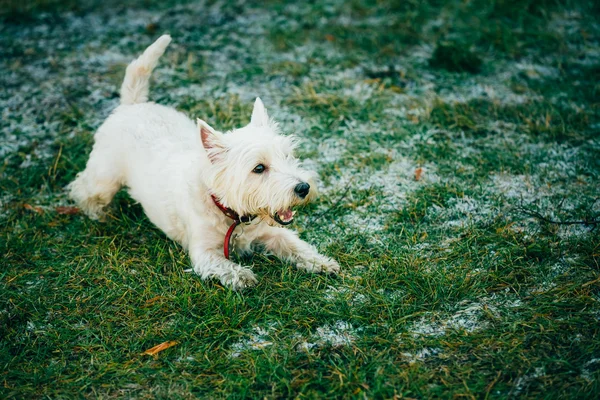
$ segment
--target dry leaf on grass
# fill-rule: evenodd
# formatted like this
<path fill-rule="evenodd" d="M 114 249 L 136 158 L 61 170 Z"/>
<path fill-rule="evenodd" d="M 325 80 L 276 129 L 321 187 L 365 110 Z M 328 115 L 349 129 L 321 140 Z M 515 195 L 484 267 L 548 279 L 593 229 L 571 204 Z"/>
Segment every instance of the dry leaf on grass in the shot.
<path fill-rule="evenodd" d="M 178 342 L 176 341 L 167 341 L 151 348 L 143 352 L 142 355 L 155 355 L 160 352 L 178 344 Z"/>
<path fill-rule="evenodd" d="M 37 206 L 33 206 L 29 204 L 26 203 L 22 205 L 25 209 L 36 212 L 38 214 L 43 214 L 44 212 L 42 208 Z"/>
<path fill-rule="evenodd" d="M 76 207 L 62 206 L 60 206 L 55 209 L 58 214 L 65 215 L 71 215 L 78 214 L 80 211 L 80 209 Z"/>
<path fill-rule="evenodd" d="M 420 180 L 422 176 L 423 171 L 424 170 L 420 167 L 415 170 L 414 178 L 416 182 Z"/>

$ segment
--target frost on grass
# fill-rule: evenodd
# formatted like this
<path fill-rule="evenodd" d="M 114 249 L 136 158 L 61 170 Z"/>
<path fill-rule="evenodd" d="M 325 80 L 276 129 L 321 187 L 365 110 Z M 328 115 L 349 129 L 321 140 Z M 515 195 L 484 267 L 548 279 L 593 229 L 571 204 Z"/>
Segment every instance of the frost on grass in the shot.
<path fill-rule="evenodd" d="M 429 348 L 425 347 L 413 353 L 409 352 L 402 352 L 401 355 L 409 364 L 413 364 L 419 361 L 422 361 L 428 358 L 436 356 L 442 353 L 441 349 L 437 348 Z"/>
<path fill-rule="evenodd" d="M 333 198 L 342 193 L 349 187 L 354 191 L 365 193 L 372 193 L 366 202 L 356 207 L 342 218 L 343 223 L 350 228 L 366 234 L 370 241 L 378 239 L 371 234 L 376 233 L 382 234 L 385 230 L 385 222 L 391 213 L 405 207 L 408 196 L 420 187 L 439 180 L 435 166 L 431 164 L 423 165 L 416 162 L 409 157 L 401 155 L 396 149 L 375 149 L 372 153 L 374 157 L 385 157 L 385 164 L 375 167 L 349 167 L 347 172 L 342 175 L 334 177 L 324 192 Z M 414 178 L 417 170 L 419 170 L 419 179 Z"/>
<path fill-rule="evenodd" d="M 35 322 L 31 321 L 27 321 L 24 334 L 19 337 L 20 341 L 25 341 L 30 340 L 31 337 L 42 336 L 46 335 L 54 330 L 54 326 L 51 324 L 33 323 Z"/>
<path fill-rule="evenodd" d="M 557 68 L 545 65 L 540 64 L 536 64 L 528 62 L 522 62 L 517 64 L 516 63 L 516 68 L 523 73 L 530 79 L 534 79 L 538 80 L 550 78 L 558 78 L 559 72 Z"/>
<path fill-rule="evenodd" d="M 490 328 L 490 319 L 496 319 L 513 312 L 516 308 L 523 306 L 521 300 L 511 296 L 494 294 L 480 299 L 474 302 L 464 301 L 458 304 L 458 310 L 448 317 L 432 314 L 428 314 L 408 328 L 408 333 L 415 337 L 425 336 L 434 337 L 440 337 L 445 335 L 449 332 L 456 331 L 470 333 L 475 333 Z"/>
<path fill-rule="evenodd" d="M 557 182 L 553 185 L 549 180 L 538 174 L 526 175 L 518 175 L 498 174 L 491 177 L 497 193 L 502 195 L 509 201 L 507 209 L 511 211 L 514 222 L 511 226 L 511 229 L 530 235 L 537 233 L 540 228 L 540 221 L 532 216 L 518 210 L 522 209 L 529 212 L 537 212 L 545 218 L 553 221 L 576 220 L 582 220 L 589 216 L 595 201 L 590 194 L 576 192 L 582 189 L 572 185 Z M 558 235 L 563 238 L 583 236 L 588 234 L 592 231 L 591 227 L 580 224 L 557 225 Z M 586 210 L 589 215 L 573 214 L 573 211 L 582 208 Z"/>
<path fill-rule="evenodd" d="M 368 300 L 364 294 L 356 292 L 356 291 L 346 287 L 338 287 L 328 286 L 325 292 L 324 298 L 329 301 L 335 301 L 340 300 L 344 301 L 353 306 L 357 306 L 364 305 Z"/>
<path fill-rule="evenodd" d="M 440 92 L 440 99 L 447 103 L 466 103 L 473 100 L 488 100 L 500 104 L 508 105 L 517 104 L 523 104 L 537 97 L 525 94 L 516 94 L 505 85 L 496 83 L 474 83 L 466 84 L 454 88 Z"/>
<path fill-rule="evenodd" d="M 426 336 L 439 337 L 445 335 L 447 330 L 460 331 L 464 331 L 470 333 L 485 329 L 489 326 L 488 322 L 483 319 L 484 314 L 483 305 L 479 303 L 474 303 L 465 308 L 458 311 L 448 319 L 435 320 L 430 317 L 423 317 L 409 329 L 410 333 L 415 337 L 422 336 Z"/>
<path fill-rule="evenodd" d="M 515 381 L 511 390 L 510 394 L 516 397 L 520 395 L 534 380 L 542 378 L 546 376 L 545 367 L 536 367 L 532 373 L 518 377 Z"/>
<path fill-rule="evenodd" d="M 341 320 L 336 322 L 332 325 L 328 324 L 318 327 L 315 331 L 309 338 L 305 339 L 301 335 L 297 335 L 298 344 L 296 345 L 296 349 L 300 351 L 308 351 L 314 348 L 350 346 L 355 341 L 357 333 L 359 333 L 362 329 L 356 329 L 349 323 Z"/>
<path fill-rule="evenodd" d="M 311 142 L 307 141 L 304 147 L 313 151 L 317 154 L 317 158 L 305 158 L 303 161 L 306 166 L 316 170 L 318 170 L 322 165 L 340 161 L 347 151 L 348 143 L 347 139 L 335 137 L 330 138 L 317 142 Z"/>
<path fill-rule="evenodd" d="M 332 326 L 327 325 L 317 328 L 315 335 L 317 342 L 322 344 L 324 343 L 334 347 L 349 345 L 353 342 L 355 338 L 352 325 L 343 321 L 338 321 Z"/>
<path fill-rule="evenodd" d="M 512 174 L 508 172 L 497 172 L 492 174 L 485 188 L 492 198 L 500 196 L 503 211 L 512 219 L 511 229 L 532 235 L 539 231 L 541 221 L 521 211 L 537 212 L 547 219 L 555 221 L 574 220 L 583 220 L 597 214 L 597 184 L 596 173 L 583 155 L 581 149 L 559 144 L 529 143 L 517 143 L 522 156 L 529 164 L 530 173 Z M 580 224 L 556 225 L 558 235 L 564 239 L 586 235 L 591 232 L 591 227 Z"/>
<path fill-rule="evenodd" d="M 452 228 L 457 227 L 463 228 L 473 224 L 481 223 L 491 219 L 498 213 L 497 209 L 489 199 L 478 200 L 470 196 L 462 196 L 464 197 L 450 199 L 446 208 L 432 207 L 432 217 L 445 220 L 444 226 Z"/>
<path fill-rule="evenodd" d="M 243 352 L 261 350 L 273 345 L 274 341 L 272 337 L 277 325 L 276 323 L 272 323 L 264 327 L 258 326 L 254 326 L 246 339 L 241 340 L 230 346 L 230 357 L 239 357 Z"/>
<path fill-rule="evenodd" d="M 390 290 L 382 288 L 376 290 L 376 292 L 380 295 L 387 299 L 388 299 L 393 302 L 400 301 L 407 296 L 407 295 L 406 291 L 397 289 L 398 290 Z"/>
<path fill-rule="evenodd" d="M 598 373 L 600 370 L 600 358 L 593 358 L 584 364 L 581 370 L 581 377 L 589 382 L 595 381 L 593 375 L 599 375 Z"/>

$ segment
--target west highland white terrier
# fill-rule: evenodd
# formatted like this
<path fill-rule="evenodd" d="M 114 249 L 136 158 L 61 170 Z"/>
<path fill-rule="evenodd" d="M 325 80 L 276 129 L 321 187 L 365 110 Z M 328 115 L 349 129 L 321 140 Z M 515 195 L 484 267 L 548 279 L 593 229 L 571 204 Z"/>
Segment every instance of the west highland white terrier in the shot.
<path fill-rule="evenodd" d="M 261 100 L 256 98 L 250 122 L 247 126 L 222 134 L 198 118 L 196 126 L 186 115 L 173 109 L 148 101 L 149 77 L 171 40 L 170 35 L 163 35 L 138 58 L 128 65 L 120 93 L 122 102 L 96 132 L 94 145 L 85 169 L 69 186 L 70 196 L 91 219 L 101 219 L 105 208 L 119 189 L 126 185 L 132 198 L 141 203 L 148 218 L 168 236 L 188 250 L 194 271 L 204 279 L 215 278 L 236 290 L 254 285 L 257 281 L 253 271 L 229 260 L 229 248 L 232 234 L 236 227 L 239 235 L 232 246 L 241 253 L 251 252 L 259 243 L 268 252 L 309 272 L 337 273 L 341 269 L 336 261 L 320 254 L 313 246 L 301 240 L 295 232 L 281 228 L 293 221 L 293 207 L 305 203 L 315 197 L 314 174 L 302 169 L 293 154 L 295 143 L 293 137 L 280 135 L 277 123 L 270 119 Z"/>

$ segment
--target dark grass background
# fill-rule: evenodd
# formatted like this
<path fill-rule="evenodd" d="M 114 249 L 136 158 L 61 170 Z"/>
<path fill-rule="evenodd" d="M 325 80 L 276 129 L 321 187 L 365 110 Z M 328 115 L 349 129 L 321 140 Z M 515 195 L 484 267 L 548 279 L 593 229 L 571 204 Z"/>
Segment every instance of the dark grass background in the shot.
<path fill-rule="evenodd" d="M 600 27 L 597 1 L 457 1 L 166 2 L 12 1 L 0 2 L 0 338 L 0 398 L 222 398 L 460 398 L 596 398 L 600 390 L 600 233 L 600 112 Z M 95 130 L 118 103 L 118 90 L 126 64 L 164 31 L 175 39 L 154 74 L 151 97 L 225 130 L 248 123 L 253 98 L 259 94 L 285 131 L 301 138 L 300 156 L 321 175 L 322 194 L 317 202 L 301 211 L 294 226 L 301 236 L 340 261 L 344 272 L 339 278 L 305 274 L 261 254 L 241 261 L 252 266 L 260 280 L 258 286 L 241 294 L 183 272 L 190 266 L 186 254 L 147 221 L 141 208 L 123 192 L 117 196 L 104 224 L 71 213 L 63 188 L 85 165 Z M 154 357 L 141 354 L 159 343 L 175 340 L 179 343 Z"/>

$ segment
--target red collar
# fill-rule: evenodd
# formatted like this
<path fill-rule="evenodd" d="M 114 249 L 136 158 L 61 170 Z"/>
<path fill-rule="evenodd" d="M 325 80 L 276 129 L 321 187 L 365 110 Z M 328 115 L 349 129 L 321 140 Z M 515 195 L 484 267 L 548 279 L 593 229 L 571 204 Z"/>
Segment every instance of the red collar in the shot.
<path fill-rule="evenodd" d="M 224 255 L 226 259 L 229 259 L 229 252 L 231 237 L 236 227 L 242 223 L 248 223 L 252 221 L 256 216 L 252 215 L 245 215 L 241 216 L 236 212 L 230 208 L 225 207 L 215 196 L 211 194 L 211 197 L 214 203 L 220 210 L 223 214 L 234 221 L 232 225 L 229 228 L 225 236 L 224 241 Z"/>

